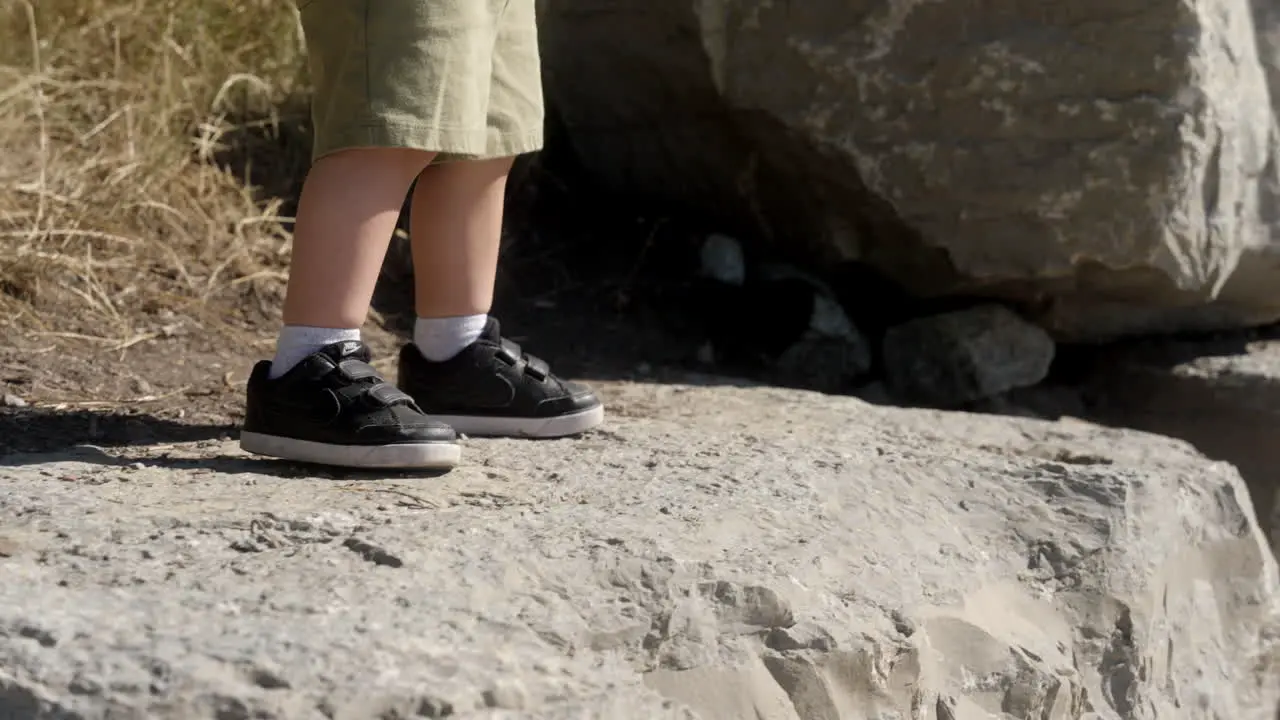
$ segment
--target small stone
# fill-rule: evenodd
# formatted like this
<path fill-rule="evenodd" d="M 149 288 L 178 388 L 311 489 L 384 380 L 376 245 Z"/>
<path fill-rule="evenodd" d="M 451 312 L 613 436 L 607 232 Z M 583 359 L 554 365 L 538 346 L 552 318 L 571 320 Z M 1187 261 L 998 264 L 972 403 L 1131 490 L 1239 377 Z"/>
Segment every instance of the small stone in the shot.
<path fill-rule="evenodd" d="M 28 402 L 15 394 L 7 393 L 0 399 L 5 407 L 18 408 L 23 408 L 28 406 Z"/>
<path fill-rule="evenodd" d="M 813 312 L 810 322 L 810 327 L 812 331 L 824 337 L 843 339 L 860 343 L 863 339 L 845 311 L 835 299 L 829 295 L 820 292 L 815 294 Z"/>
<path fill-rule="evenodd" d="M 741 287 L 746 281 L 746 261 L 741 245 L 737 240 L 722 234 L 712 234 L 705 239 L 700 251 L 701 274 L 726 284 Z"/>
<path fill-rule="evenodd" d="M 888 384 L 897 396 L 908 402 L 938 407 L 953 407 L 1000 394 L 1013 389 L 1035 385 L 1046 377 L 1055 354 L 1055 342 L 1043 329 L 1024 320 L 1011 310 L 1001 305 L 989 304 L 958 311 L 918 318 L 891 328 L 884 337 L 882 352 Z"/>

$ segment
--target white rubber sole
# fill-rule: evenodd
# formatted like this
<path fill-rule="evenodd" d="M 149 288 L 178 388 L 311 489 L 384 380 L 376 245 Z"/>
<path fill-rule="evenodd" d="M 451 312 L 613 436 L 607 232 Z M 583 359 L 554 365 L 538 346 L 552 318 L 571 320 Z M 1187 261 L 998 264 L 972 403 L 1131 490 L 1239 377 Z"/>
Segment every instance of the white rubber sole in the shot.
<path fill-rule="evenodd" d="M 428 443 L 361 446 L 333 445 L 249 432 L 241 432 L 240 447 L 246 452 L 285 460 L 353 468 L 400 469 L 451 469 L 461 461 L 461 447 L 455 443 Z"/>
<path fill-rule="evenodd" d="M 553 438 L 579 434 L 602 424 L 604 419 L 604 406 L 597 406 L 577 413 L 545 418 L 499 417 L 442 415 L 431 414 L 431 419 L 451 426 L 456 432 L 470 436 L 491 437 Z"/>

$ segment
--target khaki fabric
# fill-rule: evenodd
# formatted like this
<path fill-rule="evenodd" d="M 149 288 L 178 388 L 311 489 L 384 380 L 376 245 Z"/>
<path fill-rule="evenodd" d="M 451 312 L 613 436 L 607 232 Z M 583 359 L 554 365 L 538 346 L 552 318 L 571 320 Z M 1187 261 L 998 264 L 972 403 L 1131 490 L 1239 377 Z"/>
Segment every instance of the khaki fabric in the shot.
<path fill-rule="evenodd" d="M 312 114 L 315 130 L 314 158 L 348 147 L 401 147 L 438 152 L 441 161 L 506 157 L 534 151 L 542 147 L 544 113 L 534 0 L 297 0 L 307 47 L 314 92 Z"/>

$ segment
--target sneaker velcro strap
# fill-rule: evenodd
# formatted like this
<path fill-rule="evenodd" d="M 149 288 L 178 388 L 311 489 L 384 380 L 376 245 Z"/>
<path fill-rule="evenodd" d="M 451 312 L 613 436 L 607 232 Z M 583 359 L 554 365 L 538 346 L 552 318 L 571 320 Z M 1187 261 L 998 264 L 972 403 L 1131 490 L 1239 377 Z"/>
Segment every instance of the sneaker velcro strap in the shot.
<path fill-rule="evenodd" d="M 388 383 L 380 383 L 368 389 L 366 395 L 383 406 L 388 407 L 396 405 L 413 405 L 414 402 L 411 397 L 392 384 Z"/>
<path fill-rule="evenodd" d="M 533 377 L 540 382 L 546 380 L 550 375 L 550 369 L 548 364 L 543 359 L 530 355 L 524 358 L 526 364 L 525 369 L 525 373 Z"/>
<path fill-rule="evenodd" d="M 521 359 L 523 354 L 522 348 L 518 343 L 502 337 L 501 342 L 501 353 L 509 356 L 512 364 Z"/>
<path fill-rule="evenodd" d="M 380 378 L 378 371 L 369 364 L 357 359 L 352 358 L 348 358 L 341 361 L 337 366 L 338 370 L 348 379 L 354 381 L 376 378 Z"/>
<path fill-rule="evenodd" d="M 529 374 L 540 382 L 545 380 L 551 373 L 549 366 L 545 361 L 534 356 L 525 354 L 521 346 L 513 341 L 503 338 L 501 342 L 501 348 L 496 354 L 499 359 L 514 367 L 521 368 L 522 372 Z"/>
<path fill-rule="evenodd" d="M 304 359 L 297 365 L 295 370 L 291 371 L 295 374 L 308 380 L 317 380 L 327 375 L 334 370 L 336 366 L 330 358 L 322 354 L 313 354 Z"/>

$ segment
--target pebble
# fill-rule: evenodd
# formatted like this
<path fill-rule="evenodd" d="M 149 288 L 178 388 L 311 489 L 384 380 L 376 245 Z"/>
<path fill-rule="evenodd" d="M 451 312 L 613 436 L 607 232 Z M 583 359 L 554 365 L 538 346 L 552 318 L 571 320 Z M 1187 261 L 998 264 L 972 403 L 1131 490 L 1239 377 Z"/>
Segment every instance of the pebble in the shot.
<path fill-rule="evenodd" d="M 28 406 L 28 402 L 22 398 L 14 394 L 3 394 L 2 403 L 5 407 L 18 408 L 23 408 Z"/>
<path fill-rule="evenodd" d="M 703 275 L 733 286 L 742 286 L 746 280 L 746 263 L 742 245 L 735 239 L 719 233 L 707 236 L 700 250 L 700 270 Z"/>

